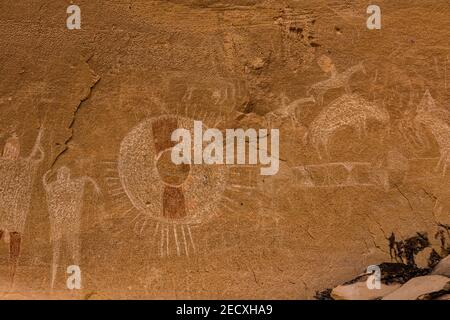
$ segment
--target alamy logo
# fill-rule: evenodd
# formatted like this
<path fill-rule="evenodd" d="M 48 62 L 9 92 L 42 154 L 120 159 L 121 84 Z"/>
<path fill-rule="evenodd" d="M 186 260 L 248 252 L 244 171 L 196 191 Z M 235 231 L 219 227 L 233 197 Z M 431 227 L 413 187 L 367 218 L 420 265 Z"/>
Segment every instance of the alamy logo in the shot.
<path fill-rule="evenodd" d="M 381 270 L 379 266 L 377 265 L 369 265 L 367 269 L 367 274 L 369 274 L 368 278 L 366 282 L 367 288 L 370 290 L 379 289 L 377 290 L 381 289 Z"/>
<path fill-rule="evenodd" d="M 69 15 L 66 21 L 66 25 L 69 30 L 80 29 L 81 29 L 81 10 L 79 6 L 75 5 L 71 5 L 66 9 L 67 14 L 71 14 Z"/>
<path fill-rule="evenodd" d="M 367 13 L 371 14 L 368 18 L 366 24 L 368 29 L 371 30 L 380 30 L 381 28 L 381 10 L 379 6 L 377 5 L 369 5 L 367 9 Z"/>
<path fill-rule="evenodd" d="M 68 289 L 72 290 L 77 289 L 77 290 L 81 289 L 81 270 L 79 266 L 77 265 L 71 265 L 67 267 L 67 274 L 69 274 L 69 276 L 67 279 L 66 284 Z"/>
<path fill-rule="evenodd" d="M 259 129 L 258 132 L 254 129 L 226 129 L 224 142 L 224 136 L 219 129 L 209 128 L 203 132 L 204 127 L 202 121 L 194 121 L 193 139 L 190 131 L 184 128 L 180 128 L 173 131 L 171 138 L 173 142 L 179 142 L 172 148 L 171 158 L 172 162 L 177 165 L 184 164 L 205 164 L 209 165 L 218 164 L 218 165 L 225 164 L 229 165 L 236 164 L 267 165 L 260 169 L 261 175 L 275 175 L 279 169 L 279 129 L 271 129 L 269 134 L 268 129 Z M 270 146 L 268 146 L 268 139 L 270 136 Z M 208 143 L 205 147 L 203 143 Z"/>

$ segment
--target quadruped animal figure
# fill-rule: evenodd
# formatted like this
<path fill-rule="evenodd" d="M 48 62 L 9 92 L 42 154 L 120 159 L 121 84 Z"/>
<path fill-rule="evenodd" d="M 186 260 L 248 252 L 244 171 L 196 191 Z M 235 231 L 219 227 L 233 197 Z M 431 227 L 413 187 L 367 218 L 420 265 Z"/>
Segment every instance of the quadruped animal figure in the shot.
<path fill-rule="evenodd" d="M 20 254 L 22 237 L 24 232 L 26 220 L 30 207 L 33 183 L 39 163 L 44 159 L 44 152 L 41 145 L 42 134 L 43 130 L 41 129 L 38 135 L 33 148 L 29 156 L 24 158 L 20 156 L 21 149 L 19 137 L 15 134 L 8 138 L 4 146 L 0 161 L 0 241 L 3 237 L 4 241 L 9 243 L 10 286 L 14 285 L 14 279 Z"/>
<path fill-rule="evenodd" d="M 52 268 L 51 275 L 51 288 L 53 289 L 55 283 L 59 261 L 62 243 L 65 242 L 74 264 L 79 266 L 80 262 L 80 237 L 81 215 L 84 197 L 85 184 L 90 182 L 93 186 L 97 195 L 101 194 L 100 189 L 95 181 L 91 178 L 86 176 L 78 178 L 71 178 L 70 174 L 71 170 L 64 166 L 58 169 L 56 180 L 52 182 L 47 181 L 52 170 L 47 171 L 43 177 L 43 184 L 46 192 L 46 196 L 50 220 L 50 233 L 53 250 Z"/>
<path fill-rule="evenodd" d="M 366 134 L 368 121 L 373 120 L 387 125 L 390 120 L 389 113 L 382 107 L 375 104 L 356 94 L 345 94 L 335 100 L 322 110 L 310 125 L 308 134 L 305 138 L 309 138 L 315 147 L 320 158 L 323 158 L 323 150 L 327 156 L 329 156 L 328 147 L 329 141 L 334 134 L 339 130 L 345 127 L 351 127 L 357 130 L 359 138 Z"/>
<path fill-rule="evenodd" d="M 301 98 L 291 101 L 283 92 L 280 96 L 281 103 L 280 107 L 266 114 L 266 118 L 271 122 L 278 118 L 284 120 L 290 120 L 291 124 L 295 126 L 299 123 L 299 119 L 297 117 L 297 109 L 301 106 L 305 104 L 312 103 L 316 103 L 314 97 Z"/>
<path fill-rule="evenodd" d="M 360 72 L 366 74 L 366 71 L 362 62 L 356 65 L 349 68 L 345 71 L 341 73 L 338 72 L 336 68 L 331 59 L 327 56 L 324 55 L 319 58 L 317 62 L 321 69 L 325 72 L 330 74 L 330 78 L 326 80 L 317 83 L 311 86 L 307 91 L 307 95 L 314 94 L 319 105 L 322 105 L 324 96 L 328 90 L 339 88 L 344 88 L 347 94 L 351 94 L 351 89 L 349 83 L 350 79 L 355 73 Z"/>

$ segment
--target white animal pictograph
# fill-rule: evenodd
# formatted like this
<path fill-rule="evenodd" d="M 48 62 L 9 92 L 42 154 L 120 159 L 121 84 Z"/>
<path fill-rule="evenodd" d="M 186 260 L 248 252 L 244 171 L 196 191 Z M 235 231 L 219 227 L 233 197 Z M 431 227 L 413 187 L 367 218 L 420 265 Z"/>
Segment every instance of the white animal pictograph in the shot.
<path fill-rule="evenodd" d="M 310 125 L 308 136 L 315 147 L 320 158 L 322 158 L 321 148 L 323 148 L 327 156 L 329 156 L 328 149 L 328 143 L 332 136 L 339 130 L 345 127 L 351 127 L 357 130 L 359 136 L 361 137 L 366 134 L 367 123 L 370 119 L 384 124 L 388 124 L 390 119 L 389 113 L 383 108 L 375 104 L 356 94 L 345 94 L 334 101 L 320 112 L 320 113 Z"/>
<path fill-rule="evenodd" d="M 62 243 L 65 242 L 74 264 L 79 266 L 80 262 L 80 235 L 81 215 L 86 183 L 91 183 L 93 186 L 97 195 L 102 194 L 96 182 L 91 178 L 86 176 L 79 178 L 71 178 L 70 174 L 71 172 L 69 168 L 62 166 L 57 171 L 57 176 L 56 180 L 52 182 L 47 181 L 52 170 L 47 171 L 43 177 L 43 184 L 45 189 L 50 220 L 51 241 L 53 248 L 52 273 L 51 276 L 51 287 L 53 290 L 57 273 Z"/>
<path fill-rule="evenodd" d="M 326 56 L 323 56 L 318 59 L 318 63 L 324 72 L 330 73 L 331 75 L 329 79 L 319 82 L 311 86 L 307 91 L 307 95 L 314 94 L 319 105 L 323 105 L 323 99 L 326 92 L 332 89 L 340 88 L 344 88 L 347 94 L 351 93 L 349 82 L 351 78 L 355 73 L 359 72 L 366 73 L 365 69 L 362 63 L 360 63 L 347 69 L 347 70 L 341 73 L 338 73 L 335 67 L 330 58 Z"/>
<path fill-rule="evenodd" d="M 280 119 L 284 120 L 285 119 L 290 120 L 293 125 L 298 123 L 297 113 L 297 109 L 302 105 L 309 103 L 315 103 L 314 97 L 300 98 L 293 101 L 290 101 L 288 97 L 284 93 L 280 95 L 281 101 L 281 107 L 278 108 L 266 114 L 266 118 L 271 122 L 276 119 Z"/>
<path fill-rule="evenodd" d="M 292 168 L 293 178 L 293 183 L 297 186 L 303 188 L 326 188 L 349 187 L 376 187 L 381 186 L 381 183 L 376 175 L 376 167 L 374 167 L 372 163 L 366 162 L 331 162 L 333 163 L 317 164 L 312 164 L 295 167 Z"/>
<path fill-rule="evenodd" d="M 10 246 L 9 250 L 10 256 L 10 276 L 11 286 L 13 284 L 20 253 L 22 237 L 24 232 L 26 220 L 30 207 L 31 202 L 32 188 L 38 165 L 44 159 L 44 153 L 41 145 L 41 141 L 43 129 L 41 128 L 32 150 L 28 157 L 20 157 L 20 142 L 18 137 L 14 134 L 6 141 L 0 161 L 0 240 L 4 235 L 5 241 L 9 241 Z"/>
<path fill-rule="evenodd" d="M 440 150 L 440 158 L 436 167 L 435 171 L 441 171 L 445 177 L 450 155 L 450 112 L 443 108 L 437 106 L 429 91 L 427 89 L 416 111 L 416 114 L 413 121 L 417 124 L 421 125 L 431 132 L 434 137 L 435 138 Z"/>

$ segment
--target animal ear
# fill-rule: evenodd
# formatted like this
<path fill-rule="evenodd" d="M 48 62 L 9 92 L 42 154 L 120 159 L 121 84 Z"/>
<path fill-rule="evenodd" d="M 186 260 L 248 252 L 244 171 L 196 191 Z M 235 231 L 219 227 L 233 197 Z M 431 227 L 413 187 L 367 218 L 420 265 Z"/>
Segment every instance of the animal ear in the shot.
<path fill-rule="evenodd" d="M 427 89 L 417 109 L 418 112 L 426 112 L 437 108 L 436 107 L 435 101 L 431 95 L 428 89 Z"/>

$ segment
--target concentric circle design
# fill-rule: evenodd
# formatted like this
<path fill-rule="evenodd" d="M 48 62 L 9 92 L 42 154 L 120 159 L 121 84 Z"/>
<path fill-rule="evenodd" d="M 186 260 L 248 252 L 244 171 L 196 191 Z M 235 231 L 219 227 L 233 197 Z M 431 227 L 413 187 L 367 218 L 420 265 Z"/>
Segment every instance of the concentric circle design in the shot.
<path fill-rule="evenodd" d="M 194 121 L 186 117 L 180 117 L 172 115 L 166 115 L 145 120 L 132 129 L 123 140 L 121 144 L 118 166 L 120 179 L 123 187 L 134 207 L 147 217 L 159 222 L 170 224 L 183 224 L 188 225 L 199 224 L 214 215 L 225 188 L 226 167 L 222 165 L 191 164 L 175 165 L 171 160 L 171 150 L 177 143 L 171 141 L 171 135 L 174 130 L 180 128 L 188 129 L 193 139 L 193 131 Z"/>

